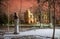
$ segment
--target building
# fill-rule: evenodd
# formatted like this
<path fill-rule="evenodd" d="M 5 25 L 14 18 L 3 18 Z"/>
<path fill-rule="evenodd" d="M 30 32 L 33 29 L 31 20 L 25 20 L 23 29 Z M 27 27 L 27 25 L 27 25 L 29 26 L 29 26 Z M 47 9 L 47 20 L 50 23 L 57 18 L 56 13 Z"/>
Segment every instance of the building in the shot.
<path fill-rule="evenodd" d="M 49 22 L 49 13 L 45 12 L 46 13 L 42 13 L 41 18 L 42 23 L 48 24 Z"/>
<path fill-rule="evenodd" d="M 36 23 L 37 22 L 35 16 L 34 18 L 34 14 L 28 9 L 28 11 L 27 9 L 24 15 L 25 23 L 32 24 Z"/>

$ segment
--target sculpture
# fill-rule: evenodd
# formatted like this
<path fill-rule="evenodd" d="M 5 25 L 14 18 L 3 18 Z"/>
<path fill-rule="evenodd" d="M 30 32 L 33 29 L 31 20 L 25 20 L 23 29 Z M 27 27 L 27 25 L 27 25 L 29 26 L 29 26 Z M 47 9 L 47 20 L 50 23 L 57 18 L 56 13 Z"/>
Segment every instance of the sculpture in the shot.
<path fill-rule="evenodd" d="M 18 34 L 19 32 L 19 21 L 18 17 L 16 13 L 14 13 L 14 25 L 15 27 L 14 34 Z"/>

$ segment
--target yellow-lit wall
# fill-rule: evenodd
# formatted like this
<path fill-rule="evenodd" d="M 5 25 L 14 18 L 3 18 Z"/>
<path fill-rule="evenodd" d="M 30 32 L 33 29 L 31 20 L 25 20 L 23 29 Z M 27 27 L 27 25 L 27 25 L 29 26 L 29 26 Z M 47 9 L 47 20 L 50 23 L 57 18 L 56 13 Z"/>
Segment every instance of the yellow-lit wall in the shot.
<path fill-rule="evenodd" d="M 42 21 L 41 19 L 42 23 L 49 23 L 49 18 L 48 13 L 42 13 Z"/>
<path fill-rule="evenodd" d="M 34 16 L 32 12 L 28 9 L 26 12 L 24 18 L 25 16 L 25 22 L 31 24 L 36 22 L 36 18 L 34 18 Z"/>

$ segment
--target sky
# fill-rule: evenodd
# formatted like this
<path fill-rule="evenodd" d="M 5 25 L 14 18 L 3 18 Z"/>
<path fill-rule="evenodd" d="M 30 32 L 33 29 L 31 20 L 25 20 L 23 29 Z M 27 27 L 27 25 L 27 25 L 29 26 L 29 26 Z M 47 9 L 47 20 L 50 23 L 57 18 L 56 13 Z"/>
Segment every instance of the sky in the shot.
<path fill-rule="evenodd" d="M 0 11 L 2 11 L 9 14 L 12 13 L 16 12 L 19 13 L 20 13 L 20 9 L 22 13 L 23 12 L 31 7 L 33 7 L 37 6 L 37 1 L 35 0 L 21 0 L 23 1 L 19 0 L 1 0 L 0 3 Z M 58 9 L 60 9 L 58 5 L 56 3 L 56 14 L 57 16 L 56 17 L 60 16 L 60 10 Z M 42 6 L 44 10 L 45 8 L 45 11 L 48 7 L 47 1 L 46 4 L 45 2 L 43 6 Z"/>
<path fill-rule="evenodd" d="M 33 6 L 34 5 L 36 5 L 36 1 L 34 0 L 21 0 L 23 1 L 19 0 L 9 0 L 5 1 L 2 1 L 2 5 L 3 3 L 2 7 L 5 12 L 7 12 L 7 11 L 11 13 L 20 11 L 20 9 L 23 11 Z M 3 6 L 4 4 L 4 8 Z"/>

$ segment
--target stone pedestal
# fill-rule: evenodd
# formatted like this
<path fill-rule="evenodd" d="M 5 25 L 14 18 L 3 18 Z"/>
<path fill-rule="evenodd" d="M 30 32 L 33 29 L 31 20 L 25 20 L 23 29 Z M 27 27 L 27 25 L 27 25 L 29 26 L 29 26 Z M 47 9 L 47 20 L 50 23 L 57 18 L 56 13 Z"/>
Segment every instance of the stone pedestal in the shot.
<path fill-rule="evenodd" d="M 14 34 L 18 34 L 19 32 L 19 19 L 15 19 L 15 29 Z"/>

